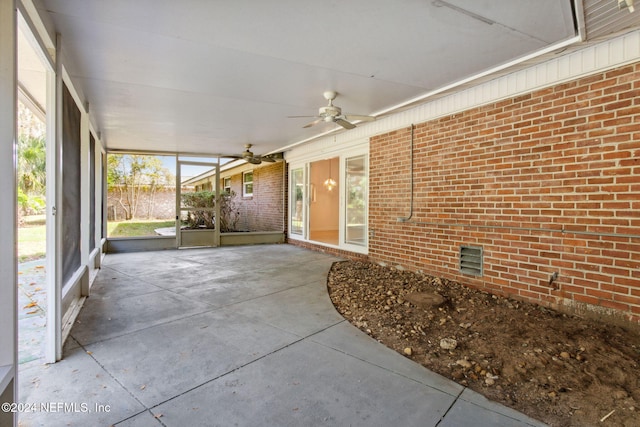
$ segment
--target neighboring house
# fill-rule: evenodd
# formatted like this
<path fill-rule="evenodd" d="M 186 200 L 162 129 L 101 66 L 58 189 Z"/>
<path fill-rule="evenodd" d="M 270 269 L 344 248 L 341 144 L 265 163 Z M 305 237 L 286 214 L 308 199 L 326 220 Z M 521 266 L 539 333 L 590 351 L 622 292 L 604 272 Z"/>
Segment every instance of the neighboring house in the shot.
<path fill-rule="evenodd" d="M 264 162 L 258 165 L 248 163 L 241 161 L 235 161 L 220 166 L 220 190 L 235 195 L 232 202 L 238 210 L 239 218 L 237 225 L 238 231 L 285 231 L 284 202 L 285 162 L 279 161 L 274 163 Z M 211 170 L 183 182 L 183 186 L 192 186 L 195 191 L 215 191 L 215 170 Z"/>

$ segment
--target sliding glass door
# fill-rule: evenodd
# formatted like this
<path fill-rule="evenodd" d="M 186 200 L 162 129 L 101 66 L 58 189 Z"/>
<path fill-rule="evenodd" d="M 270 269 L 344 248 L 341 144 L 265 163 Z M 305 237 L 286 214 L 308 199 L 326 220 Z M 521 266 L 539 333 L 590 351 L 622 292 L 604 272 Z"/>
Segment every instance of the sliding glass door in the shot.
<path fill-rule="evenodd" d="M 309 241 L 323 245 L 332 246 L 363 253 L 367 253 L 368 154 L 361 151 L 308 162 L 292 166 L 289 175 L 289 235 L 292 239 Z"/>

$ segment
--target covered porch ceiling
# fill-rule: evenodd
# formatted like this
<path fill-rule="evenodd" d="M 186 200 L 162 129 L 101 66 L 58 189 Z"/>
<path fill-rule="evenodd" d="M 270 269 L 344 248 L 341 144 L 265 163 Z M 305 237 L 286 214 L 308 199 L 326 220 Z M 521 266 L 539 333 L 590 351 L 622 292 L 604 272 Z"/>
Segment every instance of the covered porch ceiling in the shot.
<path fill-rule="evenodd" d="M 478 76 L 491 79 L 492 73 L 544 53 L 552 53 L 640 25 L 640 14 L 618 9 L 618 0 L 401 0 L 300 1 L 296 0 L 179 1 L 123 0 L 33 0 L 41 17 L 61 36 L 64 66 L 81 97 L 88 102 L 93 124 L 107 149 L 211 154 L 239 154 L 249 142 L 257 155 L 274 152 L 330 131 L 349 132 L 334 123 L 320 123 L 310 128 L 302 128 L 314 118 L 291 118 L 287 116 L 318 115 L 318 108 L 327 105 L 322 93 L 330 89 L 340 93 L 334 103 L 347 112 L 363 115 L 383 116 L 450 85 Z M 29 58 L 26 38 L 21 38 L 19 77 L 23 90 L 44 106 L 44 81 Z"/>

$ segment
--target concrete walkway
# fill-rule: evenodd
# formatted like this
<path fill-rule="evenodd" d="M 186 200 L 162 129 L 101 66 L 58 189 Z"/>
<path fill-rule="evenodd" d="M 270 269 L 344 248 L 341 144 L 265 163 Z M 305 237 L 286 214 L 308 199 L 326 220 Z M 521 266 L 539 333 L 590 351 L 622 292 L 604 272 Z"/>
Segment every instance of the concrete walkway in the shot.
<path fill-rule="evenodd" d="M 19 416 L 21 426 L 390 426 L 518 426 L 543 425 L 513 410 L 491 402 L 476 393 L 431 372 L 373 340 L 343 319 L 335 310 L 327 294 L 326 279 L 330 266 L 338 258 L 288 245 L 263 245 L 108 255 L 66 345 L 62 362 L 50 366 L 34 365 L 20 371 L 20 402 L 33 406 Z"/>
<path fill-rule="evenodd" d="M 46 335 L 46 310 L 47 306 L 45 260 L 41 259 L 36 261 L 25 262 L 18 265 L 18 317 L 19 331 L 18 360 L 21 370 L 33 365 L 43 364 L 44 355 L 44 342 Z"/>

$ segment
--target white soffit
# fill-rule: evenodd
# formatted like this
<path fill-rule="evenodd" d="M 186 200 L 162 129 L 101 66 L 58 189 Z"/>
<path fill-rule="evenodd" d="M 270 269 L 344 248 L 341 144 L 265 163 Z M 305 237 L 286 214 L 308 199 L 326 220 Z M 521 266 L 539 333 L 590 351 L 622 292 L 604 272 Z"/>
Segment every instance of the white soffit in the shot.
<path fill-rule="evenodd" d="M 301 127 L 311 119 L 288 119 L 289 115 L 315 115 L 319 106 L 327 105 L 321 92 L 331 89 L 340 93 L 335 103 L 346 111 L 359 114 L 371 114 L 576 36 L 571 0 L 447 0 L 415 1 L 360 0 L 315 2 L 296 0 L 262 1 L 240 0 L 229 2 L 193 0 L 176 1 L 140 0 L 40 0 L 37 8 L 61 35 L 66 70 L 90 106 L 94 121 L 108 148 L 188 152 L 210 154 L 239 152 L 245 143 L 253 143 L 256 154 L 264 154 L 333 129 L 335 125 L 324 123 L 307 130 Z"/>
<path fill-rule="evenodd" d="M 290 147 L 286 157 L 287 161 L 302 159 L 332 150 L 337 146 L 346 146 L 355 141 L 442 117 L 537 90 L 588 75 L 640 61 L 640 30 L 635 30 L 570 53 L 489 81 L 441 97 L 370 123 L 364 124 L 349 132 L 327 135 L 317 139 L 310 144 L 303 144 Z"/>

